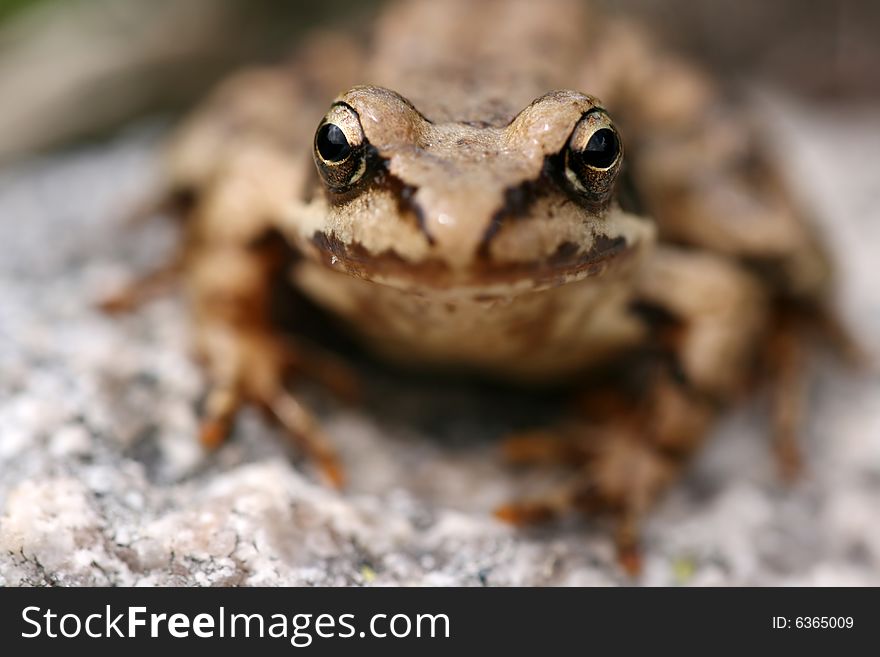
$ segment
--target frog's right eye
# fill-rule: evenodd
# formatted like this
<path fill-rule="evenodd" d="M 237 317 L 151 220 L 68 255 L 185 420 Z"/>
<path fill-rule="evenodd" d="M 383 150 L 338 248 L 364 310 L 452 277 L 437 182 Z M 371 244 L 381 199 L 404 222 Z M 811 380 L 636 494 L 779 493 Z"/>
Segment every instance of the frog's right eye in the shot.
<path fill-rule="evenodd" d="M 366 140 L 357 113 L 346 104 L 339 103 L 332 107 L 319 126 L 315 135 L 314 146 L 314 158 L 319 172 L 326 185 L 332 190 L 337 191 L 344 190 L 359 181 L 366 171 Z"/>
<path fill-rule="evenodd" d="M 566 178 L 576 193 L 594 202 L 605 202 L 610 195 L 620 167 L 623 152 L 619 136 L 608 115 L 602 109 L 596 108 L 584 114 L 576 125 L 569 139 L 565 152 L 564 161 Z"/>

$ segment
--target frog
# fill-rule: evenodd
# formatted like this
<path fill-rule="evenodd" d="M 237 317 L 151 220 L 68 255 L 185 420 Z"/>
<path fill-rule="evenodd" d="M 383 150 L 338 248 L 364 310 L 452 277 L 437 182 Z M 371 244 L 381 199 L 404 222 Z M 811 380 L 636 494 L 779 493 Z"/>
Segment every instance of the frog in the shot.
<path fill-rule="evenodd" d="M 178 128 L 166 146 L 166 186 L 155 212 L 181 218 L 181 243 L 172 261 L 106 301 L 107 310 L 131 309 L 174 280 L 184 285 L 196 345 L 208 379 L 200 436 L 203 445 L 216 448 L 231 433 L 238 410 L 249 404 L 263 409 L 299 443 L 331 485 L 342 486 L 345 470 L 319 421 L 288 384 L 293 377 L 309 378 L 343 396 L 354 396 L 358 380 L 344 360 L 297 335 L 297 316 L 281 326 L 278 289 L 292 290 L 343 325 L 369 351 L 388 361 L 439 372 L 453 370 L 529 387 L 564 386 L 574 392 L 570 419 L 507 436 L 500 444 L 510 463 L 565 468 L 571 480 L 539 498 L 512 501 L 496 510 L 497 518 L 524 526 L 576 511 L 608 520 L 621 567 L 634 575 L 641 568 L 640 525 L 656 501 L 682 474 L 724 411 L 765 385 L 774 399 L 770 434 L 781 470 L 789 478 L 800 470 L 799 429 L 804 413 L 804 359 L 816 327 L 834 334 L 832 263 L 822 240 L 783 176 L 757 118 L 696 63 L 665 47 L 643 26 L 572 0 L 536 3 L 525 0 L 401 0 L 384 5 L 367 35 L 328 31 L 313 33 L 286 60 L 233 73 Z"/>

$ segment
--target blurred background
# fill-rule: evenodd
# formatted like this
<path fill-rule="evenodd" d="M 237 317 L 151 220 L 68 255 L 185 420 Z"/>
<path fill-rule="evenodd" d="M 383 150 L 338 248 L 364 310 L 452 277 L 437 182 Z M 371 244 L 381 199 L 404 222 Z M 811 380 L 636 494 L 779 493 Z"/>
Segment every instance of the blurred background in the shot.
<path fill-rule="evenodd" d="M 356 30 L 365 25 L 381 3 L 377 0 L 324 0 L 320 2 L 261 0 L 0 0 L 0 161 L 75 140 L 102 135 L 142 115 L 174 112 L 192 104 L 227 70 L 246 61 L 271 60 L 286 53 L 305 29 L 346 26 Z M 880 68 L 880 4 L 867 0 L 777 0 L 773 2 L 718 0 L 599 0 L 610 11 L 633 16 L 664 34 L 666 41 L 699 58 L 721 75 L 763 80 L 821 102 L 876 97 L 880 92 L 877 72 Z"/>

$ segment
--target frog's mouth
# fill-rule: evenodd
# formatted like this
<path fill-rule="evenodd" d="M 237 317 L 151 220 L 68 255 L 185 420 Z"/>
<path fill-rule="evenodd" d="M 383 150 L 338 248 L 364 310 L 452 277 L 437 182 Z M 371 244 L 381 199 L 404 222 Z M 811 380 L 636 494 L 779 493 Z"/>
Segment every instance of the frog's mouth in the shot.
<path fill-rule="evenodd" d="M 482 254 L 465 269 L 454 269 L 442 260 L 429 258 L 419 262 L 410 262 L 392 250 L 372 254 L 359 243 L 345 243 L 331 235 L 316 232 L 310 241 L 317 255 L 326 267 L 354 277 L 401 289 L 470 290 L 478 294 L 503 289 L 508 293 L 526 292 L 555 287 L 600 275 L 631 260 L 638 246 L 623 236 L 612 237 L 598 236 L 586 251 L 571 242 L 563 242 L 552 255 L 538 260 L 495 262 L 486 254 Z"/>

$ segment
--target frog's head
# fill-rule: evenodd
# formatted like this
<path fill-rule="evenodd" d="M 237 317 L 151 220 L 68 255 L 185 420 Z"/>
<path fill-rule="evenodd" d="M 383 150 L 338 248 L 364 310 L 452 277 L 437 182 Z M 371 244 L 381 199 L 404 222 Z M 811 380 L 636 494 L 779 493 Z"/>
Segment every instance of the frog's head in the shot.
<path fill-rule="evenodd" d="M 622 142 L 608 114 L 593 97 L 570 91 L 557 91 L 538 98 L 505 125 L 457 122 L 434 123 L 401 95 L 383 88 L 361 86 L 340 95 L 321 122 L 314 138 L 314 157 L 322 190 L 314 195 L 299 224 L 312 249 L 330 265 L 354 275 L 390 285 L 471 286 L 522 285 L 530 289 L 560 284 L 604 271 L 608 265 L 631 251 L 640 234 L 639 220 L 620 211 L 611 199 L 623 156 Z"/>

